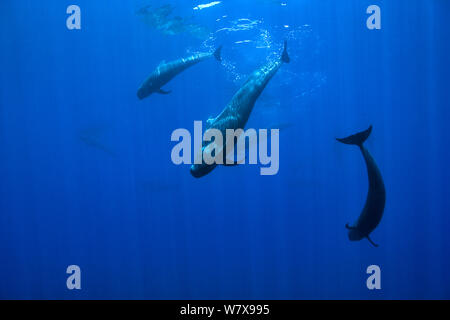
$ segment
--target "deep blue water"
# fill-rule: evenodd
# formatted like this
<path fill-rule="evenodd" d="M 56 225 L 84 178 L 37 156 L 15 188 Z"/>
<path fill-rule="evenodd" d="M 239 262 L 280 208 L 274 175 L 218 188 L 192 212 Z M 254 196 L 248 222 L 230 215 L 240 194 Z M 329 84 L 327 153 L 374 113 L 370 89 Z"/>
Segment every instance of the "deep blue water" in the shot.
<path fill-rule="evenodd" d="M 117 1 L 105 0 L 48 1 L 1 0 L 0 13 L 0 299 L 96 299 L 100 298 L 177 299 L 450 299 L 450 224 L 449 171 L 450 31 L 447 20 L 450 7 L 447 0 L 383 1 L 368 0 L 224 1 L 218 5 L 195 11 L 193 7 L 210 1 Z M 251 72 L 279 55 L 283 39 L 287 39 L 292 63 L 283 65 L 257 101 L 247 127 L 264 128 L 270 125 L 290 125 L 280 132 L 280 170 L 276 176 L 260 176 L 258 164 L 218 168 L 199 180 L 189 174 L 189 165 L 173 165 L 170 156 L 174 142 L 169 141 L 172 131 L 178 128 L 193 130 L 193 121 L 218 115 Z M 374 129 L 366 145 L 378 163 L 386 185 L 387 198 L 384 216 L 371 238 L 381 246 L 373 248 L 367 240 L 349 242 L 344 224 L 354 222 L 362 209 L 367 191 L 367 175 L 359 149 L 337 143 L 335 139 L 367 128 L 371 123 Z M 211 49 L 223 44 L 223 63 L 210 59 L 187 70 L 164 87 L 173 91 L 168 95 L 153 95 L 139 102 L 135 93 L 140 84 L 162 60 L 168 61 Z M 166 19 L 181 16 L 185 21 L 184 30 L 166 30 L 153 24 L 137 10 L 150 3 L 153 10 L 170 3 L 175 9 Z M 66 289 L 67 265 L 79 265 L 82 271 L 82 290 Z M 381 266 L 381 290 L 366 289 L 366 267 L 372 264 Z M 73 3 L 81 7 L 81 30 L 66 29 L 66 8 Z M 381 30 L 366 29 L 366 8 L 373 3 L 381 7 Z"/>

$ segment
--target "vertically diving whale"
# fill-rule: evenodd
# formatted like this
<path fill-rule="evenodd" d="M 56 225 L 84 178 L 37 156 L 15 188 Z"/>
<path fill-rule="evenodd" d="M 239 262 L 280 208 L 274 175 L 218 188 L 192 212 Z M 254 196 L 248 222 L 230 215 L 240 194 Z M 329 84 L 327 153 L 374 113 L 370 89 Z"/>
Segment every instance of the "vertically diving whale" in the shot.
<path fill-rule="evenodd" d="M 242 86 L 232 98 L 231 100 L 221 113 L 215 118 L 207 120 L 207 129 L 216 129 L 221 131 L 224 138 L 226 134 L 226 129 L 244 129 L 256 101 L 270 80 L 277 72 L 283 63 L 290 63 L 290 58 L 287 52 L 287 43 L 285 40 L 283 52 L 280 59 L 269 63 L 261 68 L 253 72 Z M 203 162 L 200 164 L 193 164 L 190 169 L 192 176 L 199 178 L 209 173 L 215 168 L 217 164 L 207 164 Z M 203 142 L 201 151 L 203 152 L 209 148 L 215 142 Z M 223 146 L 223 150 L 226 150 L 226 141 Z M 226 157 L 226 153 L 222 156 Z"/>
<path fill-rule="evenodd" d="M 369 187 L 365 205 L 355 225 L 350 227 L 347 222 L 346 227 L 349 231 L 348 236 L 351 241 L 356 241 L 367 238 L 371 244 L 376 247 L 379 246 L 372 241 L 369 235 L 379 224 L 383 215 L 386 195 L 384 183 L 379 169 L 370 153 L 363 145 L 364 141 L 368 138 L 372 130 L 372 125 L 368 129 L 362 132 L 337 140 L 345 144 L 357 145 L 360 149 L 366 164 L 369 183 Z"/>
<path fill-rule="evenodd" d="M 179 59 L 171 62 L 162 61 L 138 89 L 137 94 L 138 98 L 142 100 L 153 93 L 168 94 L 172 91 L 166 91 L 161 88 L 180 73 L 192 66 L 213 56 L 219 61 L 221 61 L 221 51 L 222 47 L 220 46 L 212 53 L 199 53 L 186 58 Z"/>

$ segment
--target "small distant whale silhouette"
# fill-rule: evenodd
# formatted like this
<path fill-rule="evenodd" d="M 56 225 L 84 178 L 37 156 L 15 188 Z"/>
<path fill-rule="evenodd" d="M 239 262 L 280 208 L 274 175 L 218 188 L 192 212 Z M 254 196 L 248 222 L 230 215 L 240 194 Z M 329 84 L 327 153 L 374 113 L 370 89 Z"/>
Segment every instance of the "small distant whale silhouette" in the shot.
<path fill-rule="evenodd" d="M 104 130 L 100 128 L 89 128 L 80 132 L 79 137 L 79 139 L 85 143 L 87 145 L 97 149 L 101 150 L 109 155 L 113 157 L 116 157 L 117 155 L 113 150 L 101 142 L 101 134 L 102 136 Z"/>
<path fill-rule="evenodd" d="M 199 53 L 186 58 L 180 59 L 167 63 L 163 60 L 143 83 L 137 91 L 137 97 L 141 100 L 147 97 L 153 93 L 168 94 L 172 91 L 164 91 L 162 87 L 180 73 L 192 66 L 213 56 L 219 61 L 221 61 L 221 53 L 222 45 L 216 49 L 214 53 Z"/>
<path fill-rule="evenodd" d="M 363 145 L 364 141 L 370 136 L 372 129 L 371 125 L 367 130 L 341 139 L 336 140 L 345 144 L 357 145 L 360 148 L 366 164 L 368 174 L 369 188 L 365 205 L 355 225 L 350 227 L 347 222 L 346 227 L 349 231 L 348 236 L 351 241 L 358 241 L 366 237 L 373 246 L 378 247 L 371 239 L 369 235 L 379 224 L 383 215 L 386 195 L 384 183 L 379 169 L 369 152 Z"/>
<path fill-rule="evenodd" d="M 287 50 L 287 42 L 284 40 L 284 48 L 280 59 L 269 63 L 261 68 L 253 72 L 247 80 L 234 96 L 222 112 L 216 118 L 207 120 L 207 125 L 208 129 L 216 129 L 221 131 L 223 136 L 226 137 L 226 129 L 244 129 L 256 101 L 268 83 L 280 68 L 283 63 L 289 63 L 290 59 Z M 215 163 L 210 165 L 203 162 L 200 164 L 193 164 L 190 169 L 191 175 L 197 178 L 202 177 L 209 173 L 216 167 Z M 202 146 L 202 152 L 209 146 L 212 142 L 204 142 Z M 223 144 L 223 150 L 226 150 L 226 144 Z"/>

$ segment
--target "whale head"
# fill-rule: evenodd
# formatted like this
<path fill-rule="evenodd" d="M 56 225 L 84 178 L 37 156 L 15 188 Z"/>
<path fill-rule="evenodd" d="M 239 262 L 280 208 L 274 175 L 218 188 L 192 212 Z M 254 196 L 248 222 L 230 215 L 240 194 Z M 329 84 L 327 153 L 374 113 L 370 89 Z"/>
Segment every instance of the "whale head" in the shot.
<path fill-rule="evenodd" d="M 137 97 L 141 100 L 150 95 L 152 93 L 146 93 L 146 92 L 142 87 L 138 89 L 137 93 Z"/>
<path fill-rule="evenodd" d="M 153 87 L 153 86 L 152 82 L 147 82 L 141 86 L 138 90 L 137 93 L 137 97 L 141 100 L 149 96 L 156 91 L 155 90 Z"/>
<path fill-rule="evenodd" d="M 160 90 L 161 83 L 159 83 L 158 78 L 158 74 L 154 72 L 141 84 L 141 85 L 138 90 L 137 93 L 138 98 L 141 100 Z"/>
<path fill-rule="evenodd" d="M 201 159 L 201 161 L 194 161 L 194 164 L 191 165 L 190 172 L 193 177 L 198 178 L 205 176 L 209 173 L 216 167 L 218 163 L 224 163 L 217 160 L 223 157 L 223 150 L 224 152 L 223 144 L 216 144 L 215 139 L 218 137 L 215 137 L 213 141 L 203 141 L 201 152 L 196 159 Z M 205 157 L 207 157 L 210 159 L 215 159 L 212 161 L 205 161 Z M 220 135 L 220 131 L 216 129 L 212 129 L 218 131 Z M 210 129 L 212 128 L 208 128 L 207 133 Z"/>
<path fill-rule="evenodd" d="M 212 171 L 217 165 L 218 164 L 207 165 L 209 164 L 203 163 L 201 164 L 195 164 L 191 165 L 190 172 L 193 177 L 198 178 L 202 177 L 206 175 Z"/>
<path fill-rule="evenodd" d="M 357 229 L 349 229 L 348 233 L 348 237 L 350 241 L 358 241 L 364 238 L 365 236 Z"/>

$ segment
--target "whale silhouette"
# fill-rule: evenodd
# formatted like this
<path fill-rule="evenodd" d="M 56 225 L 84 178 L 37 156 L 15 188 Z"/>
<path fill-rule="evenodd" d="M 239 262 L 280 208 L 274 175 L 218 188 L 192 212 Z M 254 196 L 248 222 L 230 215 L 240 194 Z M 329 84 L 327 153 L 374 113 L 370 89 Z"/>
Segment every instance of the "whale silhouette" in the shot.
<path fill-rule="evenodd" d="M 172 91 L 164 91 L 162 87 L 180 73 L 192 66 L 213 56 L 219 61 L 221 61 L 221 51 L 222 47 L 220 46 L 212 53 L 199 53 L 186 58 L 179 59 L 171 62 L 162 61 L 146 80 L 142 83 L 137 92 L 137 97 L 141 100 L 147 97 L 153 93 L 168 94 Z"/>
<path fill-rule="evenodd" d="M 358 241 L 366 237 L 373 246 L 378 247 L 371 239 L 369 235 L 378 225 L 382 218 L 385 206 L 385 201 L 386 195 L 384 183 L 379 169 L 370 153 L 363 145 L 364 141 L 370 136 L 372 129 L 372 125 L 366 130 L 342 139 L 336 139 L 341 143 L 353 145 L 357 145 L 360 149 L 366 164 L 369 183 L 369 188 L 365 205 L 355 225 L 350 227 L 347 222 L 346 227 L 349 230 L 348 235 L 350 241 Z"/>
<path fill-rule="evenodd" d="M 287 43 L 285 40 L 283 52 L 280 59 L 269 63 L 261 68 L 253 72 L 247 80 L 234 96 L 221 113 L 215 118 L 207 120 L 207 129 L 216 129 L 222 132 L 224 138 L 226 135 L 226 129 L 244 129 L 256 101 L 268 83 L 280 68 L 283 63 L 289 63 L 290 59 L 287 50 Z M 217 165 L 216 163 L 212 164 L 207 164 L 203 162 L 199 164 L 193 164 L 190 169 L 191 175 L 197 178 L 204 176 L 213 170 Z M 201 152 L 211 152 L 216 149 L 211 147 L 215 142 L 203 142 Z M 221 149 L 226 151 L 226 141 Z M 222 151 L 222 156 L 225 156 Z"/>

